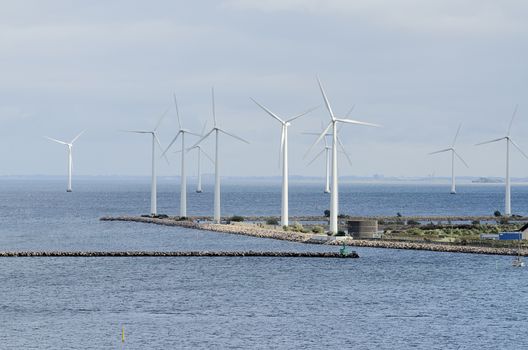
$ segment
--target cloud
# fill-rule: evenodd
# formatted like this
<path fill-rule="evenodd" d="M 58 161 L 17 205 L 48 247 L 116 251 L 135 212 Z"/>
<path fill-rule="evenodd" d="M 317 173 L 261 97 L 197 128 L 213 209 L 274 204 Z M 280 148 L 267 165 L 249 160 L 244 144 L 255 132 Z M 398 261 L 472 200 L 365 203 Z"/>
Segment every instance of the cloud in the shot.
<path fill-rule="evenodd" d="M 243 10 L 251 10 L 267 12 L 301 12 L 313 15 L 326 15 L 344 17 L 357 21 L 369 21 L 378 25 L 384 25 L 415 32 L 438 33 L 453 35 L 495 35 L 499 33 L 526 33 L 528 25 L 525 19 L 528 12 L 528 3 L 519 0 L 513 1 L 472 0 L 468 1 L 444 0 L 423 1 L 417 0 L 388 1 L 382 0 L 358 0 L 354 1 L 342 0 L 231 0 L 226 2 L 227 6 Z"/>

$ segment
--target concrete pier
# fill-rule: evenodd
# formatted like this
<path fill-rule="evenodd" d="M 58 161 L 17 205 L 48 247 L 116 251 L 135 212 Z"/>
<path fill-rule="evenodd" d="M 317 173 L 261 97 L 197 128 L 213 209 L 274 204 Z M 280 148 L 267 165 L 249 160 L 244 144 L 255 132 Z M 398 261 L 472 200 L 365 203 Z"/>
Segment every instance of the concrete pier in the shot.
<path fill-rule="evenodd" d="M 0 257 L 276 257 L 299 258 L 359 258 L 358 254 L 353 251 L 343 255 L 339 252 L 321 252 L 263 251 L 10 251 L 0 252 Z"/>

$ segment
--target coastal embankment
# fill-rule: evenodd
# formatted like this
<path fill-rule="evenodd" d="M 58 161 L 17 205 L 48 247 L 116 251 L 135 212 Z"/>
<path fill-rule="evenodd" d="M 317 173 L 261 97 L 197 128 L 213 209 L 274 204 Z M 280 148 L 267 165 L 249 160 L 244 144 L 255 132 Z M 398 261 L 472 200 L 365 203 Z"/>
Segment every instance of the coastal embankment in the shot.
<path fill-rule="evenodd" d="M 277 257 L 300 258 L 358 258 L 357 252 L 349 252 L 345 253 L 335 252 L 293 252 L 289 251 L 285 252 L 277 251 L 170 251 L 166 252 L 160 251 L 15 251 L 11 252 L 0 252 L 0 257 Z"/>
<path fill-rule="evenodd" d="M 161 218 L 141 216 L 119 216 L 115 217 L 103 217 L 99 220 L 106 221 L 116 221 L 135 222 L 168 226 L 176 226 L 188 228 L 222 233 L 243 235 L 261 238 L 266 238 L 290 241 L 301 243 L 335 245 L 343 245 L 359 247 L 417 250 L 422 250 L 442 252 L 499 255 L 517 255 L 519 251 L 511 248 L 437 243 L 417 242 L 386 240 L 377 239 L 373 240 L 353 239 L 350 237 L 339 237 L 307 233 L 287 231 L 259 226 L 255 224 L 215 224 L 208 222 L 204 223 L 184 220 L 180 221 L 174 218 Z M 524 251 L 520 255 L 528 256 L 528 252 Z"/>

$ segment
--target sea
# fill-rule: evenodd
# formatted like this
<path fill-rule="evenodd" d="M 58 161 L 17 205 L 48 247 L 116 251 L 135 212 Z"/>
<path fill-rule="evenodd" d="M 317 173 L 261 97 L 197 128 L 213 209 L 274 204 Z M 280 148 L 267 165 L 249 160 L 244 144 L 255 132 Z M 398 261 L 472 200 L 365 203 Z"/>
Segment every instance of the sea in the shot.
<path fill-rule="evenodd" d="M 528 268 L 512 268 L 512 257 L 387 249 L 356 248 L 360 259 L 233 257 L 66 257 L 0 258 L 0 349 L 519 349 L 528 348 Z M 210 250 L 331 251 L 339 248 L 136 223 L 99 221 L 101 216 L 147 214 L 150 207 L 150 184 L 145 179 L 86 179 L 74 182 L 74 192 L 66 194 L 64 178 L 35 180 L 9 178 L 0 180 L 0 251 L 95 250 L 99 251 L 144 250 L 157 251 Z M 449 185 L 416 183 L 348 183 L 340 185 L 340 213 L 355 215 L 491 215 L 496 210 L 503 211 L 504 186 L 500 184 L 461 184 L 456 195 L 449 195 Z M 276 183 L 226 183 L 222 188 L 222 215 L 280 215 L 280 185 Z M 320 183 L 292 183 L 290 187 L 290 215 L 320 215 L 328 208 L 329 198 Z M 158 212 L 175 216 L 179 210 L 178 182 L 160 181 Z M 189 186 L 188 215 L 212 215 L 212 186 L 206 185 L 199 195 Z M 528 216 L 528 186 L 514 185 L 512 189 L 512 212 Z"/>

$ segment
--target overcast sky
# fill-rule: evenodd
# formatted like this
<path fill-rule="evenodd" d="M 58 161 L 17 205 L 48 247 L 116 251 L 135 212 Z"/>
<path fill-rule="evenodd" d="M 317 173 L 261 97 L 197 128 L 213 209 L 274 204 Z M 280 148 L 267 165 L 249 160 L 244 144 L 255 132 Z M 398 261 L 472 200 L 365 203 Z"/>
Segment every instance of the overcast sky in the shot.
<path fill-rule="evenodd" d="M 221 140 L 221 166 L 223 175 L 263 176 L 281 174 L 278 165 L 280 125 L 251 102 L 251 96 L 285 118 L 321 104 L 318 110 L 294 122 L 290 130 L 290 174 L 323 175 L 323 160 L 308 166 L 303 156 L 313 139 L 300 133 L 319 130 L 329 119 L 316 83 L 316 74 L 321 78 L 336 114 L 343 115 L 355 104 L 351 118 L 384 125 L 382 129 L 345 125 L 340 132 L 354 165 L 340 161 L 341 175 L 425 176 L 434 172 L 438 176 L 450 174 L 450 156 L 446 153 L 429 157 L 426 153 L 450 146 L 459 123 L 464 123 L 456 146 L 471 168 L 457 164 L 459 175 L 504 176 L 505 143 L 474 147 L 475 143 L 505 135 L 515 104 L 520 104 L 511 137 L 528 152 L 528 107 L 527 98 L 528 8 L 527 1 L 456 0 L 429 1 L 333 0 L 161 1 L 70 1 L 0 1 L 0 154 L 1 164 L 0 175 L 29 174 L 64 174 L 66 170 L 66 148 L 44 139 L 44 135 L 68 141 L 83 129 L 88 129 L 74 146 L 74 172 L 85 175 L 148 175 L 150 171 L 150 139 L 145 135 L 121 133 L 120 129 L 152 129 L 162 112 L 172 103 L 171 94 L 177 93 L 184 125 L 199 133 L 204 120 L 211 124 L 210 87 L 215 85 L 218 125 L 252 142 L 249 146 L 224 136 Z M 176 115 L 173 108 L 160 127 L 160 139 L 165 147 L 176 131 Z M 512 150 L 512 177 L 528 176 L 528 160 Z M 159 162 L 161 175 L 173 175 L 179 172 L 178 154 L 170 154 L 171 166 Z M 195 174 L 195 156 L 189 155 L 189 175 Z M 213 155 L 213 143 L 207 142 L 206 149 Z M 212 172 L 212 165 L 204 163 L 205 172 Z"/>

